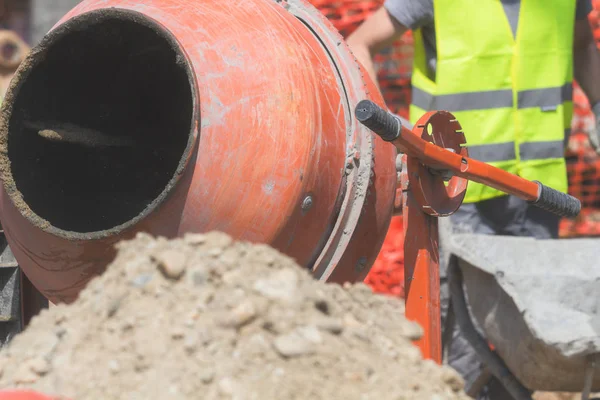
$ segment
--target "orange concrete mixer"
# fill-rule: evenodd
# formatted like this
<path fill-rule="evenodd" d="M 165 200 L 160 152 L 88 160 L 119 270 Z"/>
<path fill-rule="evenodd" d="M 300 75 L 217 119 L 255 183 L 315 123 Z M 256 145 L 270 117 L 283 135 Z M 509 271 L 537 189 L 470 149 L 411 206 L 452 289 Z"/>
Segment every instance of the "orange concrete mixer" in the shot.
<path fill-rule="evenodd" d="M 86 0 L 65 16 L 33 51 L 21 67 L 6 98 L 2 114 L 2 220 L 12 249 L 25 274 L 50 301 L 72 301 L 80 289 L 114 257 L 113 244 L 140 231 L 172 237 L 185 232 L 223 231 L 239 239 L 267 243 L 297 259 L 299 263 L 313 269 L 317 276 L 338 282 L 363 279 L 380 248 L 392 214 L 396 179 L 395 152 L 353 118 L 353 105 L 366 97 L 383 104 L 379 93 L 362 72 L 341 37 L 318 11 L 304 2 L 159 0 Z"/>
<path fill-rule="evenodd" d="M 15 257 L 33 284 L 53 302 L 72 302 L 88 281 L 102 272 L 115 255 L 114 244 L 141 231 L 173 238 L 187 232 L 223 231 L 238 239 L 268 244 L 293 257 L 321 280 L 339 282 L 363 280 L 381 246 L 393 212 L 403 212 L 406 233 L 405 246 L 407 316 L 422 324 L 426 333 L 418 343 L 425 357 L 441 361 L 436 217 L 450 215 L 460 206 L 470 179 L 520 197 L 560 215 L 576 216 L 581 206 L 577 199 L 469 158 L 464 135 L 458 121 L 449 112 L 429 112 L 419 120 L 412 131 L 403 126 L 400 119 L 384 110 L 380 94 L 356 61 L 339 34 L 319 12 L 303 0 L 276 1 L 270 0 L 84 0 L 62 19 L 22 63 L 8 91 L 0 113 L 1 221 Z"/>

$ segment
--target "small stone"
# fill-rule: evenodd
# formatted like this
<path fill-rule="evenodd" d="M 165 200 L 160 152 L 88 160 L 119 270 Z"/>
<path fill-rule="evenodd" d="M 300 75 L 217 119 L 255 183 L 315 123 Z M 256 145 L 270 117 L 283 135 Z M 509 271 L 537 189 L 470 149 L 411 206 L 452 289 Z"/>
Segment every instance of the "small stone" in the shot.
<path fill-rule="evenodd" d="M 313 324 L 319 329 L 337 335 L 343 332 L 344 326 L 341 320 L 337 318 L 324 317 L 322 318 L 318 318 L 313 321 Z"/>
<path fill-rule="evenodd" d="M 152 276 L 149 274 L 141 274 L 137 276 L 132 280 L 132 285 L 136 287 L 143 287 L 152 280 Z"/>
<path fill-rule="evenodd" d="M 215 232 L 211 234 L 211 236 L 210 245 L 224 249 L 229 246 L 233 243 L 233 239 L 228 235 L 224 233 L 220 232 Z"/>
<path fill-rule="evenodd" d="M 116 373 L 120 370 L 120 365 L 118 361 L 116 360 L 110 360 L 108 364 L 108 369 L 109 369 L 111 373 L 115 374 Z"/>
<path fill-rule="evenodd" d="M 328 302 L 323 299 L 318 299 L 320 300 L 315 301 L 314 306 L 315 304 L 315 308 L 324 314 L 329 315 L 330 313 L 329 306 Z"/>
<path fill-rule="evenodd" d="M 15 373 L 14 378 L 15 383 L 20 384 L 25 384 L 32 383 L 36 382 L 39 378 L 49 372 L 51 368 L 50 364 L 46 360 L 42 358 L 34 358 L 36 359 L 31 359 L 25 362 L 19 367 Z"/>
<path fill-rule="evenodd" d="M 194 326 L 200 315 L 196 310 L 194 310 L 188 314 L 183 323 L 187 328 L 191 328 Z"/>
<path fill-rule="evenodd" d="M 215 258 L 219 256 L 223 253 L 223 249 L 219 247 L 214 247 L 210 249 L 207 252 L 208 255 Z"/>
<path fill-rule="evenodd" d="M 207 281 L 208 277 L 208 275 L 206 271 L 202 269 L 203 270 L 195 270 L 192 275 L 192 281 L 195 286 L 200 286 L 204 285 Z"/>
<path fill-rule="evenodd" d="M 361 294 L 364 296 L 370 297 L 373 293 L 373 291 L 370 286 L 369 286 L 363 282 L 359 282 L 361 283 L 357 283 L 351 284 L 351 291 L 355 294 Z"/>
<path fill-rule="evenodd" d="M 273 255 L 271 254 L 265 254 L 263 258 L 263 263 L 264 261 L 265 265 L 271 266 L 275 264 L 275 259 Z"/>
<path fill-rule="evenodd" d="M 315 344 L 318 344 L 322 342 L 322 337 L 318 329 L 314 326 L 303 326 L 305 327 L 300 327 L 295 330 L 298 334 L 307 340 Z"/>
<path fill-rule="evenodd" d="M 264 354 L 269 349 L 270 343 L 264 335 L 258 333 L 253 335 L 249 338 L 248 343 L 252 346 L 251 351 L 246 353 L 260 354 Z"/>
<path fill-rule="evenodd" d="M 234 394 L 235 390 L 235 385 L 234 381 L 230 378 L 226 377 L 227 378 L 223 378 L 218 381 L 218 387 L 220 391 L 223 395 L 228 395 L 230 396 Z"/>
<path fill-rule="evenodd" d="M 185 243 L 192 245 L 200 245 L 205 243 L 207 239 L 205 234 L 193 233 L 189 233 L 185 235 L 183 239 Z"/>
<path fill-rule="evenodd" d="M 365 342 L 371 342 L 370 337 L 368 331 L 365 327 L 361 327 L 359 325 L 358 327 L 354 327 L 350 328 L 350 332 L 356 337 L 361 340 Z"/>
<path fill-rule="evenodd" d="M 412 341 L 414 341 L 420 339 L 423 335 L 423 331 L 422 327 L 418 324 L 414 322 L 410 321 L 405 321 L 407 322 L 403 325 L 401 335 Z"/>
<path fill-rule="evenodd" d="M 198 302 L 196 303 L 196 307 L 195 307 L 198 312 L 202 312 L 206 310 L 209 303 L 212 302 L 215 296 L 215 291 L 211 288 L 206 288 L 205 290 L 199 291 L 198 296 Z"/>
<path fill-rule="evenodd" d="M 291 269 L 284 269 L 271 274 L 267 279 L 260 279 L 255 282 L 253 286 L 254 289 L 265 297 L 276 300 L 290 300 L 295 296 L 298 285 L 298 276 L 296 272 Z"/>
<path fill-rule="evenodd" d="M 411 346 L 403 350 L 402 354 L 404 358 L 408 361 L 413 362 L 418 362 L 418 361 L 423 359 L 422 353 L 421 352 L 419 348 L 415 346 Z"/>
<path fill-rule="evenodd" d="M 57 313 L 55 316 L 55 323 L 56 325 L 60 325 L 67 320 L 66 316 L 65 315 L 61 313 Z"/>
<path fill-rule="evenodd" d="M 355 382 L 359 382 L 364 381 L 364 377 L 363 376 L 360 372 L 354 371 L 349 371 L 344 373 L 346 379 Z"/>
<path fill-rule="evenodd" d="M 193 334 L 189 334 L 185 337 L 183 345 L 184 350 L 189 354 L 193 353 L 197 348 L 198 344 L 198 338 L 197 336 L 194 332 Z"/>
<path fill-rule="evenodd" d="M 458 392 L 464 389 L 464 380 L 452 369 L 445 365 L 441 367 L 442 380 L 455 392 Z"/>
<path fill-rule="evenodd" d="M 181 339 L 185 336 L 185 332 L 183 328 L 179 326 L 175 326 L 171 331 L 171 336 L 172 338 L 177 340 Z"/>
<path fill-rule="evenodd" d="M 121 330 L 123 331 L 127 331 L 132 329 L 135 325 L 135 320 L 132 318 L 128 318 L 121 323 Z"/>
<path fill-rule="evenodd" d="M 345 314 L 343 318 L 343 325 L 347 327 L 358 327 L 362 325 L 350 314 Z"/>
<path fill-rule="evenodd" d="M 233 248 L 229 248 L 220 255 L 219 261 L 224 264 L 228 266 L 232 266 L 236 265 L 239 261 L 239 256 L 237 250 Z"/>
<path fill-rule="evenodd" d="M 233 309 L 221 322 L 220 325 L 230 328 L 239 328 L 251 322 L 257 316 L 257 311 L 255 306 L 250 300 L 246 300 Z"/>
<path fill-rule="evenodd" d="M 199 372 L 198 376 L 201 382 L 205 384 L 207 384 L 211 383 L 214 379 L 215 375 L 215 371 L 211 368 L 207 368 Z"/>
<path fill-rule="evenodd" d="M 49 372 L 51 368 L 50 364 L 46 359 L 42 358 L 36 358 L 32 360 L 31 360 L 29 364 L 31 370 L 40 376 L 42 376 Z"/>
<path fill-rule="evenodd" d="M 120 307 L 121 303 L 121 299 L 119 298 L 115 298 L 117 299 L 111 299 L 109 302 L 107 309 L 107 316 L 110 317 L 114 316 Z"/>
<path fill-rule="evenodd" d="M 182 276 L 185 271 L 186 255 L 181 252 L 173 250 L 166 250 L 153 257 L 158 263 L 159 269 L 166 278 L 174 280 L 178 280 Z"/>
<path fill-rule="evenodd" d="M 233 269 L 233 270 L 225 272 L 222 276 L 221 278 L 224 284 L 230 285 L 234 287 L 237 286 L 237 283 L 244 280 L 245 276 L 245 271 L 242 269 Z"/>
<path fill-rule="evenodd" d="M 60 340 L 67 332 L 68 331 L 64 328 L 60 327 L 60 328 L 55 329 L 54 333 Z"/>
<path fill-rule="evenodd" d="M 137 354 L 137 355 L 134 362 L 134 370 L 137 372 L 141 372 L 146 370 L 151 366 L 151 362 L 142 354 Z"/>
<path fill-rule="evenodd" d="M 151 242 L 153 239 L 153 237 L 149 234 L 146 232 L 137 232 L 135 238 L 141 242 Z M 117 244 L 117 248 L 122 248 L 118 246 L 123 246 L 123 247 L 127 246 L 127 243 L 125 242 L 121 242 L 123 243 Z"/>
<path fill-rule="evenodd" d="M 205 328 L 201 328 L 197 330 L 196 329 L 196 333 L 199 341 L 203 346 L 206 346 L 211 343 L 214 339 L 214 335 L 212 330 Z"/>
<path fill-rule="evenodd" d="M 315 347 L 314 343 L 296 332 L 291 332 L 291 333 L 279 336 L 274 340 L 273 345 L 276 351 L 282 356 L 288 358 L 303 356 L 313 354 L 315 351 Z"/>
<path fill-rule="evenodd" d="M 27 384 L 34 383 L 41 377 L 32 371 L 26 368 L 20 368 L 15 374 L 13 378 L 14 382 L 17 384 Z"/>

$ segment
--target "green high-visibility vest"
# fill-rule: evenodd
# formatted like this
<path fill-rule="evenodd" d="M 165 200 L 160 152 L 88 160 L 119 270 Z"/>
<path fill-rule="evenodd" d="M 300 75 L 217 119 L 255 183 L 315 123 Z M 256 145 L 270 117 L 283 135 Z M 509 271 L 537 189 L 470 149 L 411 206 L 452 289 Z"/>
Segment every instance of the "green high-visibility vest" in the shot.
<path fill-rule="evenodd" d="M 437 61 L 435 81 L 428 77 L 422 34 L 419 30 L 414 32 L 415 50 L 412 84 L 413 88 L 410 118 L 414 124 L 427 110 L 446 110 L 453 113 L 463 128 L 470 156 L 531 180 L 538 180 L 559 191 L 566 192 L 568 186 L 564 156 L 566 131 L 570 128 L 572 114 L 573 38 L 576 2 L 572 0 L 522 0 L 516 36 L 514 36 L 500 0 L 434 0 L 434 17 L 437 47 Z M 477 202 L 501 196 L 503 192 L 470 181 L 464 202 Z"/>

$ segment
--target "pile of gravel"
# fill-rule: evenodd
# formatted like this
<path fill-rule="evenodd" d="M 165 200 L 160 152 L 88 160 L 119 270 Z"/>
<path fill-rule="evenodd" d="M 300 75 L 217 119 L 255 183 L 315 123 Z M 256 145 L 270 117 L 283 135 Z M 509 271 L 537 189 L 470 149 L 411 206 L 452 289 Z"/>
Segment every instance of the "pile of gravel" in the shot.
<path fill-rule="evenodd" d="M 95 399 L 302 399 L 412 399 L 466 399 L 461 378 L 452 370 L 421 359 L 419 350 L 410 343 L 422 333 L 418 326 L 405 320 L 402 301 L 374 294 L 363 284 L 342 286 L 317 282 L 291 259 L 266 246 L 237 242 L 220 232 L 205 235 L 191 234 L 176 240 L 156 239 L 141 233 L 132 241 L 120 243 L 117 257 L 104 274 L 92 281 L 74 304 L 57 306 L 43 312 L 0 355 L 0 389 L 19 387 L 32 388 L 50 395 L 62 395 L 74 400 Z"/>

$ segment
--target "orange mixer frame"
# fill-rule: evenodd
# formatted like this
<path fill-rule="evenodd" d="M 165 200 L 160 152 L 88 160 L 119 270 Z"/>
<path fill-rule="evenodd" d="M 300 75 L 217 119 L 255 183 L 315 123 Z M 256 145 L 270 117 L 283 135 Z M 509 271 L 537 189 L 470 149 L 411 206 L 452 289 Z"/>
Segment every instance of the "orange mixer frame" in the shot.
<path fill-rule="evenodd" d="M 420 324 L 424 331 L 423 337 L 416 342 L 424 357 L 442 363 L 439 267 L 438 217 L 449 216 L 459 208 L 465 196 L 468 180 L 478 182 L 526 200 L 536 206 L 561 216 L 573 217 L 579 214 L 581 207 L 580 201 L 574 197 L 545 186 L 539 182 L 527 180 L 477 160 L 469 158 L 464 133 L 459 123 L 451 113 L 444 111 L 429 111 L 418 120 L 412 131 L 403 126 L 399 118 L 387 112 L 369 100 L 363 100 L 356 106 L 355 113 L 358 120 L 386 141 L 394 145 L 402 155 L 402 163 L 396 209 L 402 211 L 405 233 L 405 263 L 406 317 Z"/>

